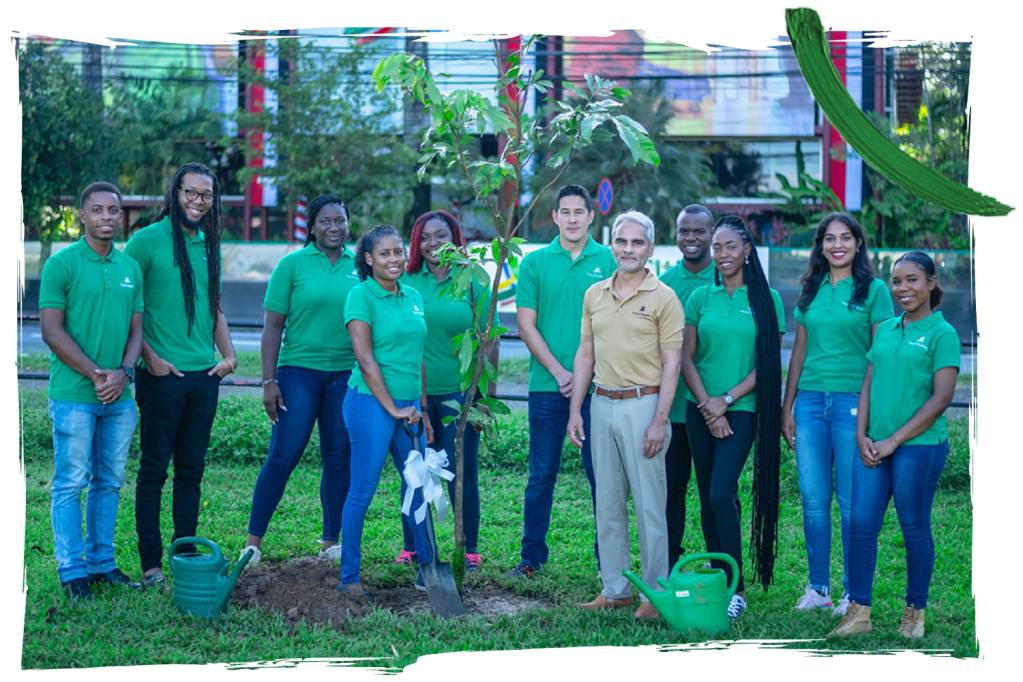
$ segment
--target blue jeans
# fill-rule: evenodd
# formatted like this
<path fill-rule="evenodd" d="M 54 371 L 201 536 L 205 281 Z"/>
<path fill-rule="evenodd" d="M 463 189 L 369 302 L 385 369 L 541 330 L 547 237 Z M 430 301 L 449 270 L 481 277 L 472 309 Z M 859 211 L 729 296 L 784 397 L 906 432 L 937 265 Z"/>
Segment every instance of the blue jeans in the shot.
<path fill-rule="evenodd" d="M 408 454 L 413 448 L 413 442 L 403 428 L 404 421 L 391 416 L 371 393 L 362 393 L 356 388 L 350 388 L 345 398 L 343 409 L 351 443 L 351 481 L 342 516 L 342 556 L 341 583 L 360 583 L 361 543 L 365 517 L 378 485 L 388 449 L 400 474 Z M 424 524 L 415 524 L 413 529 L 415 549 L 420 563 L 428 563 L 433 556 L 426 539 Z M 415 489 L 411 510 L 417 509 L 423 502 L 422 489 Z M 418 405 L 419 400 L 395 400 L 395 405 L 399 408 Z"/>
<path fill-rule="evenodd" d="M 466 542 L 466 553 L 475 554 L 477 550 L 480 522 L 480 502 L 478 482 L 478 454 L 480 435 L 471 425 L 467 424 L 464 440 L 463 495 L 464 514 L 462 519 Z M 446 416 L 454 416 L 457 411 L 442 404 L 446 401 L 455 400 L 464 405 L 465 395 L 457 392 L 448 394 L 428 395 L 427 413 L 434 431 L 434 441 L 431 445 L 434 449 L 446 451 L 448 459 L 447 471 L 455 472 L 455 444 L 457 428 L 455 421 L 445 427 L 442 420 Z M 408 517 L 402 514 L 404 549 L 411 552 L 414 548 L 414 539 Z M 454 505 L 456 478 L 447 483 L 451 503 Z M 407 486 L 403 476 L 401 478 L 400 499 L 404 499 Z"/>
<path fill-rule="evenodd" d="M 837 494 L 840 516 L 840 524 L 843 555 L 843 587 L 848 593 L 849 526 L 852 489 L 852 465 L 860 459 L 855 437 L 859 393 L 827 393 L 799 390 L 793 410 L 796 427 L 796 461 L 803 506 L 803 521 L 809 568 L 809 584 L 823 594 L 830 590 L 830 568 L 832 521 L 832 500 Z"/>
<path fill-rule="evenodd" d="M 549 553 L 546 537 L 550 524 L 555 483 L 560 469 L 563 446 L 566 436 L 571 401 L 558 392 L 530 392 L 528 399 L 528 419 L 530 439 L 529 450 L 529 475 L 524 498 L 524 528 L 521 546 L 521 560 L 535 567 L 541 567 L 546 561 Z M 595 512 L 595 483 L 589 438 L 583 442 L 581 450 L 582 461 L 591 492 L 591 504 Z M 586 396 L 581 411 L 586 434 L 590 431 L 590 396 Z M 595 533 L 594 552 L 599 564 L 599 553 Z"/>
<path fill-rule="evenodd" d="M 937 484 L 946 460 L 949 445 L 946 441 L 938 445 L 901 446 L 874 468 L 867 468 L 858 457 L 853 467 L 851 531 L 848 562 L 851 600 L 865 606 L 872 606 L 872 583 L 876 567 L 877 543 L 889 501 L 893 498 L 903 534 L 907 558 L 907 581 L 906 604 L 917 609 L 925 609 L 935 561 L 935 554 L 931 523 L 931 511 Z"/>
<path fill-rule="evenodd" d="M 276 376 L 286 410 L 278 410 L 278 423 L 273 426 L 268 457 L 259 474 L 254 491 L 248 533 L 261 539 L 265 534 L 270 520 L 280 501 L 289 478 L 308 444 L 314 422 L 318 423 L 322 466 L 320 496 L 323 515 L 323 541 L 337 542 L 340 536 L 342 511 L 350 482 L 351 449 L 342 409 L 351 371 L 323 371 L 293 366 L 277 367 Z"/>
<path fill-rule="evenodd" d="M 137 421 L 137 412 L 133 400 L 120 401 L 109 405 L 57 401 L 50 399 L 49 412 L 53 425 L 54 473 L 51 485 L 51 517 L 54 535 L 54 551 L 61 583 L 85 577 L 89 574 L 104 573 L 116 568 L 114 556 L 114 538 L 120 490 L 123 483 L 129 446 Z M 81 496 L 86 489 L 86 534 L 83 540 Z"/>

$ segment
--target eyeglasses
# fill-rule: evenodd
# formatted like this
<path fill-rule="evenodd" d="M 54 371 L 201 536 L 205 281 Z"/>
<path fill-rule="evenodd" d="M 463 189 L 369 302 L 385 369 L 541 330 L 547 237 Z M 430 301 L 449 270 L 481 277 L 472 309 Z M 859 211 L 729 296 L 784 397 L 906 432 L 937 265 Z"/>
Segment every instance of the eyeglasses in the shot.
<path fill-rule="evenodd" d="M 202 203 L 208 205 L 213 203 L 215 196 L 213 193 L 202 193 L 192 189 L 185 188 L 183 189 L 186 199 L 189 201 L 194 201 L 200 198 Z"/>

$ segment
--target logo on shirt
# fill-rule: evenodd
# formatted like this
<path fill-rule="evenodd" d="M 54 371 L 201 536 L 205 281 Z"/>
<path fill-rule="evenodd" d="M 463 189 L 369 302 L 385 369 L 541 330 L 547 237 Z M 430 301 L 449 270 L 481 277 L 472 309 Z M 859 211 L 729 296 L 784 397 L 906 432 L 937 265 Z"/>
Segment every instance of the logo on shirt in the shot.
<path fill-rule="evenodd" d="M 925 336 L 922 336 L 914 341 L 909 341 L 907 345 L 912 345 L 926 350 L 927 346 L 925 342 Z"/>
<path fill-rule="evenodd" d="M 651 315 L 646 310 L 645 304 L 643 305 L 637 310 L 632 311 L 633 316 L 638 316 L 646 319 L 650 319 Z"/>
<path fill-rule="evenodd" d="M 356 280 L 360 280 L 358 275 L 354 270 L 346 275 L 346 277 Z"/>
<path fill-rule="evenodd" d="M 602 270 L 600 266 L 596 266 L 592 271 L 587 273 L 587 275 L 592 277 L 599 278 L 603 278 Z"/>
<path fill-rule="evenodd" d="M 124 281 L 120 285 L 121 287 L 133 289 L 133 285 L 129 277 L 125 277 Z"/>
<path fill-rule="evenodd" d="M 413 306 L 413 312 L 416 314 L 420 315 L 424 315 L 424 312 L 420 309 L 418 305 L 414 303 Z"/>
<path fill-rule="evenodd" d="M 747 308 L 740 311 L 740 312 L 744 314 L 753 315 L 753 314 L 750 308 L 747 307 Z"/>
<path fill-rule="evenodd" d="M 860 305 L 851 303 L 847 301 L 841 301 L 842 304 L 853 310 L 856 310 L 861 312 L 865 312 L 865 308 Z"/>

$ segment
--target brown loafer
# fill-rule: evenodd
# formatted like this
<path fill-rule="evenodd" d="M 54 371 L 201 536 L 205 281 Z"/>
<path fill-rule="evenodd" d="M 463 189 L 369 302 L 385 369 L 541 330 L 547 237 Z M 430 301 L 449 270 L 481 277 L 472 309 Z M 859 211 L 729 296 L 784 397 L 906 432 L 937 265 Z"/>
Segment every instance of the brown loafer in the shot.
<path fill-rule="evenodd" d="M 615 600 L 610 600 L 600 594 L 596 599 L 587 603 L 578 603 L 576 607 L 589 610 L 598 610 L 606 608 L 619 608 L 632 606 L 634 602 L 632 596 Z"/>
<path fill-rule="evenodd" d="M 643 601 L 639 608 L 634 614 L 634 618 L 647 619 L 653 619 L 661 617 L 655 607 L 650 601 Z"/>

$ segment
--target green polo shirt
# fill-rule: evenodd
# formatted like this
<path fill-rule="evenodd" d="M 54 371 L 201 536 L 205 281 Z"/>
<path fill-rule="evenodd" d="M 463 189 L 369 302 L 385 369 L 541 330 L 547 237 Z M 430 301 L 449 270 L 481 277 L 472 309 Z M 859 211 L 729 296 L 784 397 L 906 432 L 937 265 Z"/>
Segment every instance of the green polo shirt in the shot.
<path fill-rule="evenodd" d="M 740 383 L 756 367 L 756 353 L 755 349 L 756 331 L 753 315 L 749 307 L 747 286 L 740 287 L 730 296 L 722 284 L 710 284 L 693 290 L 685 306 L 685 325 L 696 327 L 698 336 L 695 364 L 709 396 L 720 396 Z M 755 408 L 755 391 L 736 400 L 729 410 L 754 412 Z M 784 309 L 779 294 L 771 288 L 780 334 L 785 331 Z M 687 400 L 696 403 L 691 395 Z"/>
<path fill-rule="evenodd" d="M 382 286 L 370 277 L 352 289 L 345 304 L 344 317 L 346 326 L 351 320 L 359 320 L 370 324 L 373 344 L 373 355 L 382 372 L 386 387 L 394 399 L 413 400 L 421 396 L 422 390 L 421 373 L 424 355 L 424 342 L 427 335 L 427 327 L 422 296 L 413 288 L 399 281 L 397 294 L 386 291 Z M 352 388 L 358 388 L 361 393 L 371 394 L 357 363 L 348 384 Z"/>
<path fill-rule="evenodd" d="M 125 253 L 137 261 L 141 269 L 147 294 L 143 328 L 145 340 L 159 357 L 171 363 L 180 371 L 208 370 L 216 364 L 213 337 L 213 322 L 209 310 L 207 257 L 205 237 L 200 229 L 194 238 L 183 232 L 187 253 L 195 277 L 195 305 L 194 326 L 190 329 L 186 312 L 180 274 L 174 260 L 173 228 L 170 218 L 166 218 L 138 231 L 125 245 Z"/>
<path fill-rule="evenodd" d="M 473 315 L 468 298 L 456 301 L 443 293 L 444 288 L 450 285 L 451 275 L 438 282 L 425 263 L 419 273 L 409 273 L 401 280 L 420 293 L 424 304 L 427 333 L 425 344 L 426 390 L 428 395 L 441 395 L 461 392 L 460 375 L 460 365 L 457 355 L 458 348 L 453 345 L 453 338 L 473 327 Z M 490 291 L 474 284 L 471 291 L 478 300 L 483 295 L 480 311 L 481 320 L 485 316 L 491 301 Z"/>
<path fill-rule="evenodd" d="M 832 286 L 830 278 L 826 276 L 813 300 L 805 312 L 797 306 L 794 312 L 795 321 L 807 330 L 806 354 L 798 386 L 800 390 L 834 393 L 860 393 L 867 366 L 866 354 L 871 344 L 873 325 L 893 316 L 893 305 L 888 289 L 882 281 L 876 278 L 871 281 L 866 298 L 861 304 L 849 304 L 854 291 L 854 279 L 850 276 Z"/>
<path fill-rule="evenodd" d="M 39 309 L 56 309 L 65 311 L 64 329 L 86 355 L 102 369 L 113 369 L 121 366 L 128 337 L 132 313 L 143 313 L 143 278 L 139 266 L 133 259 L 113 247 L 107 257 L 100 257 L 82 237 L 79 242 L 54 254 L 46 261 L 41 275 Z M 48 395 L 52 400 L 96 404 L 102 404 L 96 395 L 94 383 L 62 362 L 51 351 Z M 124 390 L 118 401 L 131 400 L 131 390 Z"/>
<path fill-rule="evenodd" d="M 874 442 L 886 439 L 907 423 L 933 394 L 933 375 L 944 367 L 960 367 L 961 344 L 954 328 L 944 320 L 942 313 L 936 312 L 921 320 L 903 325 L 905 313 L 895 318 L 882 322 L 877 328 L 871 348 L 866 357 L 873 364 L 868 435 Z M 943 413 L 923 434 L 907 441 L 902 445 L 936 445 L 948 440 L 946 417 Z"/>
<path fill-rule="evenodd" d="M 264 304 L 266 310 L 286 316 L 286 324 L 277 366 L 293 366 L 323 371 L 344 371 L 352 369 L 356 361 L 349 333 L 344 323 L 345 302 L 351 290 L 360 283 L 355 267 L 354 254 L 346 247 L 335 263 L 331 263 L 328 256 L 311 243 L 303 248 L 283 256 L 273 271 L 267 286 Z"/>
<path fill-rule="evenodd" d="M 609 277 L 616 271 L 616 264 L 611 250 L 590 237 L 579 256 L 573 261 L 570 253 L 560 246 L 556 236 L 548 246 L 529 253 L 521 260 L 516 287 L 516 307 L 537 310 L 537 328 L 554 356 L 562 366 L 571 372 L 580 341 L 583 299 L 587 288 Z M 559 391 L 558 381 L 534 358 L 530 355 L 529 392 Z"/>
<path fill-rule="evenodd" d="M 674 291 L 680 303 L 684 307 L 691 293 L 697 288 L 712 283 L 713 279 L 714 266 L 713 262 L 697 273 L 690 272 L 684 265 L 684 261 L 680 260 L 678 264 L 664 272 L 660 277 L 661 281 Z M 675 398 L 669 416 L 669 422 L 685 424 L 686 400 L 691 396 L 684 381 L 680 376 L 676 391 Z"/>

